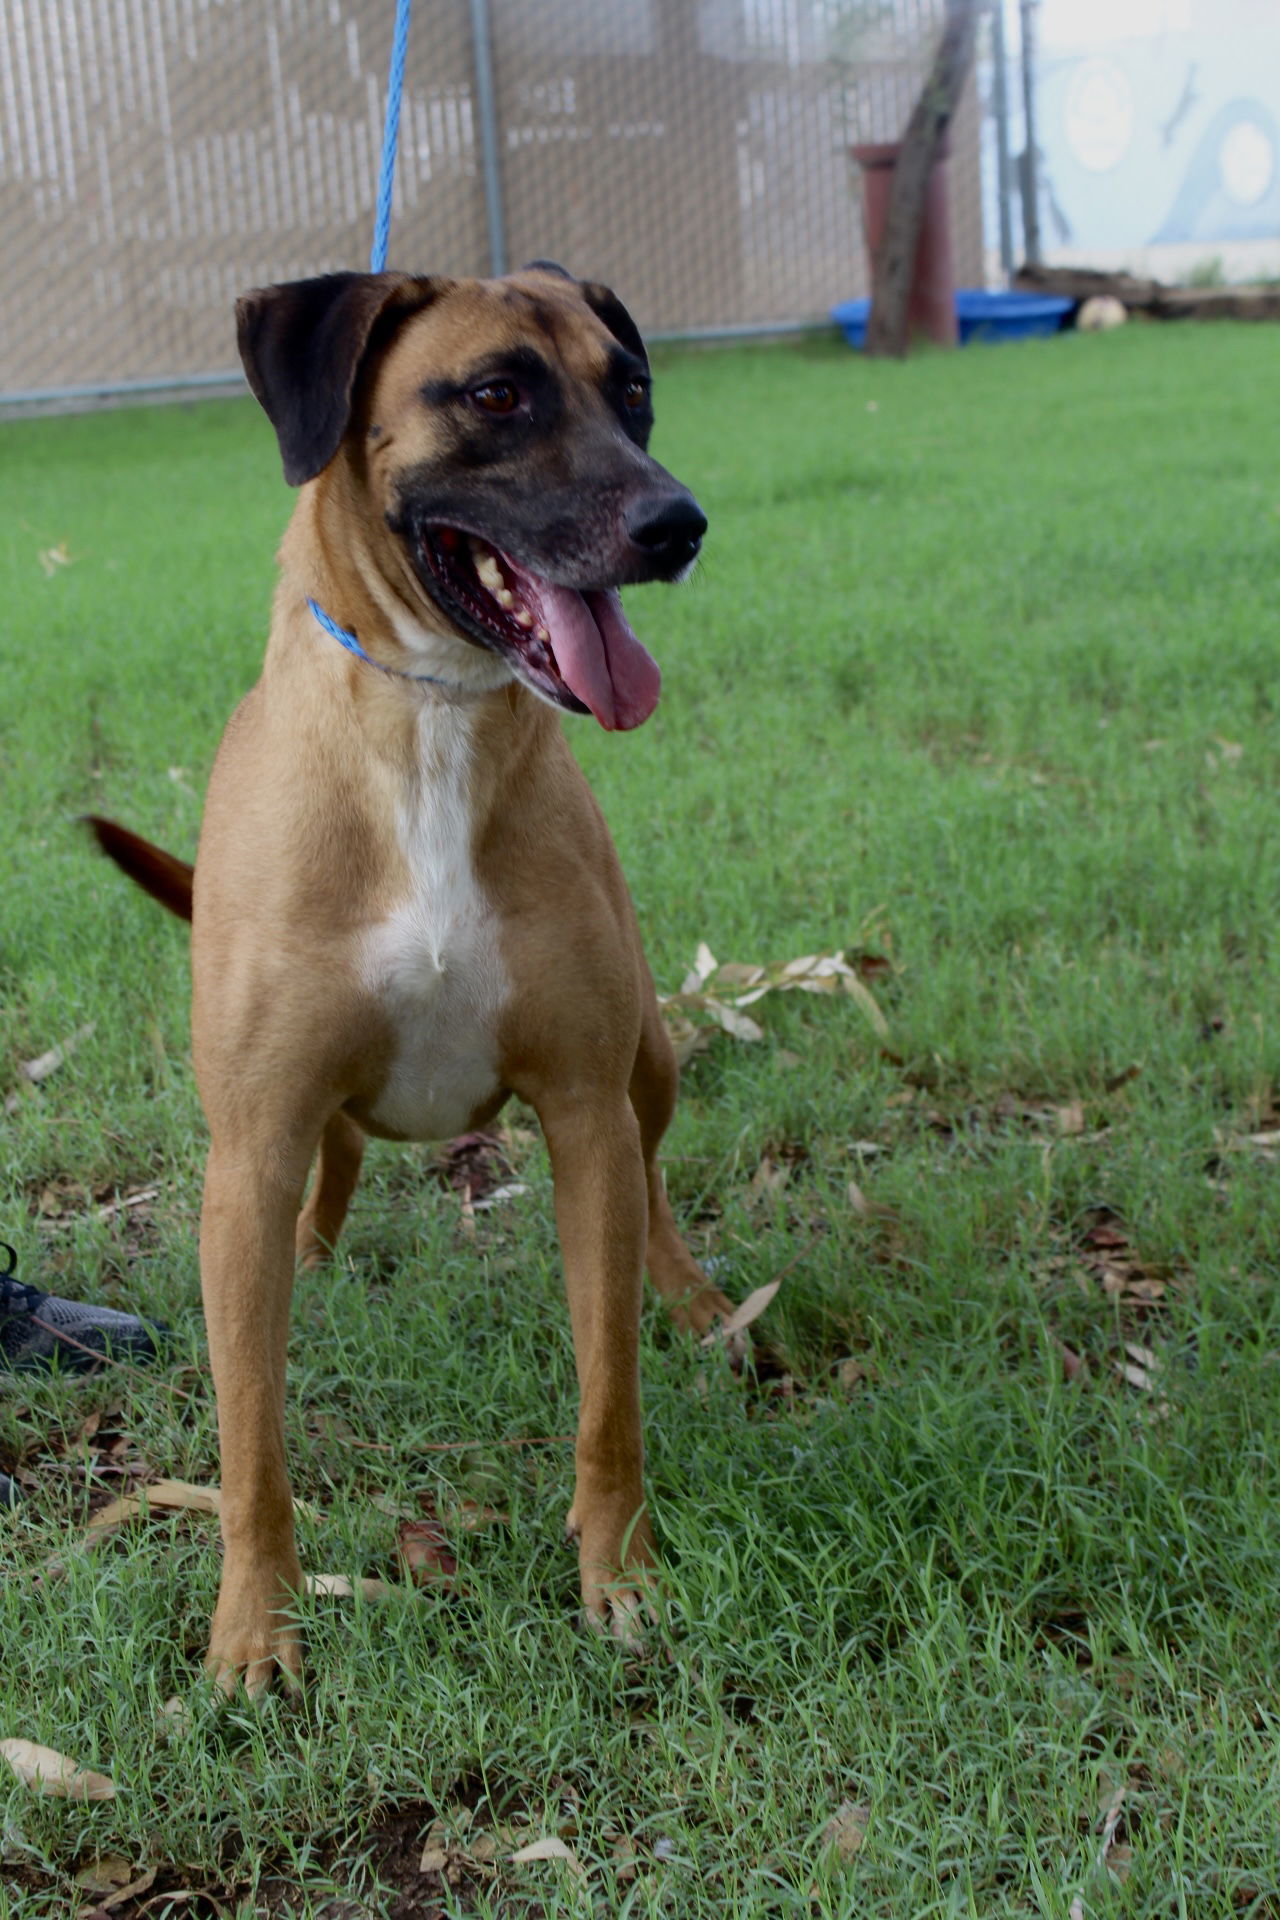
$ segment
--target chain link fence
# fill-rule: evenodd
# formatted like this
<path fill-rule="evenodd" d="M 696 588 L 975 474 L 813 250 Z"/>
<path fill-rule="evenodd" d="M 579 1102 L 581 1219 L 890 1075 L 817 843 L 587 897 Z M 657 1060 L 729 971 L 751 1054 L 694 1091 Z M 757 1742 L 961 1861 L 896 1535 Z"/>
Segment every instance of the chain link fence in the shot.
<path fill-rule="evenodd" d="M 650 336 L 779 329 L 823 318 L 830 304 L 868 291 L 868 269 L 850 145 L 900 134 L 935 47 L 944 0 L 420 0 L 410 32 L 389 264 L 461 275 L 489 274 L 543 256 L 616 287 Z M 231 308 L 246 286 L 364 265 L 372 231 L 394 0 L 0 0 L 0 405 L 72 404 L 108 394 L 238 383 Z M 960 284 L 983 284 L 978 102 L 972 85 L 951 136 L 954 249 Z"/>

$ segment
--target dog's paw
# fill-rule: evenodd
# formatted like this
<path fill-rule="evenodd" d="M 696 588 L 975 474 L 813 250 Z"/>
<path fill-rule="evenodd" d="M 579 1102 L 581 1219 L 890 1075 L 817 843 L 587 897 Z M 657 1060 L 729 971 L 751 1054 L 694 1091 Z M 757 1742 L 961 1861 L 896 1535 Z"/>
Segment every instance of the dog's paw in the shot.
<path fill-rule="evenodd" d="M 215 1635 L 211 1640 L 204 1668 L 218 1690 L 229 1699 L 243 1693 L 250 1699 L 261 1698 L 278 1680 L 285 1690 L 296 1693 L 302 1686 L 302 1649 L 300 1637 L 295 1628 L 287 1627 L 265 1635 L 257 1634 L 238 1641 Z"/>
<path fill-rule="evenodd" d="M 607 1592 L 603 1610 L 585 1609 L 583 1619 L 588 1630 L 602 1637 L 609 1637 L 634 1659 L 645 1658 L 652 1654 L 654 1633 L 660 1623 L 652 1587 L 623 1584 Z"/>
<path fill-rule="evenodd" d="M 578 1543 L 584 1624 L 592 1631 L 613 1639 L 631 1654 L 644 1653 L 650 1631 L 657 1623 L 656 1588 L 658 1558 L 645 1509 L 632 1514 L 620 1528 L 598 1516 L 594 1524 L 586 1524 L 578 1499 L 566 1518 L 566 1537 Z"/>
<path fill-rule="evenodd" d="M 277 1643 L 268 1653 L 257 1655 L 248 1652 L 242 1657 L 217 1650 L 211 1645 L 204 1667 L 218 1691 L 230 1701 L 242 1692 L 250 1701 L 262 1698 L 278 1680 L 286 1691 L 293 1693 L 301 1691 L 302 1679 L 300 1646 L 295 1651 Z"/>
<path fill-rule="evenodd" d="M 219 1691 L 230 1698 L 243 1691 L 251 1700 L 264 1694 L 277 1680 L 289 1691 L 301 1687 L 303 1661 L 301 1636 L 287 1599 L 294 1582 L 280 1577 L 266 1584 L 260 1579 L 239 1585 L 225 1577 L 215 1613 L 205 1668 Z M 276 1604 L 263 1597 L 269 1591 Z"/>

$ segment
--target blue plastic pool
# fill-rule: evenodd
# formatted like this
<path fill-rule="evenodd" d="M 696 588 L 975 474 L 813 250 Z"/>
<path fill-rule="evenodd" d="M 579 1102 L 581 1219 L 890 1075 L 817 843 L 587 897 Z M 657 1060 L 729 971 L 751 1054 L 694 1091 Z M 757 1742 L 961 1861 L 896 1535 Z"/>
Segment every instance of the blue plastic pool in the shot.
<path fill-rule="evenodd" d="M 1075 303 L 1068 298 L 1026 293 L 959 290 L 955 296 L 959 341 L 963 345 L 972 341 L 999 342 L 1045 336 L 1058 332 Z M 849 345 L 859 350 L 864 346 L 871 301 L 864 298 L 842 303 L 831 310 L 831 319 L 841 328 Z"/>

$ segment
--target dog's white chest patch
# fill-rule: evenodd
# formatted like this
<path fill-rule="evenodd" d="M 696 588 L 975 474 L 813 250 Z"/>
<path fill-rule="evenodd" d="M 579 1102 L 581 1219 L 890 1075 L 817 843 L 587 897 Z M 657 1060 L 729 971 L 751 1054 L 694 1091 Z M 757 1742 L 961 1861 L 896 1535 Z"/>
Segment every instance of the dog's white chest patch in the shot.
<path fill-rule="evenodd" d="M 408 1139 L 445 1139 L 465 1130 L 472 1115 L 499 1091 L 497 1023 L 508 990 L 499 947 L 497 919 L 480 886 L 472 864 L 468 777 L 472 722 L 466 710 L 431 705 L 420 719 L 417 775 L 401 807 L 397 830 L 409 875 L 409 892 L 366 937 L 361 974 L 393 1029 L 393 1055 L 390 1073 L 368 1118 L 371 1125 Z"/>

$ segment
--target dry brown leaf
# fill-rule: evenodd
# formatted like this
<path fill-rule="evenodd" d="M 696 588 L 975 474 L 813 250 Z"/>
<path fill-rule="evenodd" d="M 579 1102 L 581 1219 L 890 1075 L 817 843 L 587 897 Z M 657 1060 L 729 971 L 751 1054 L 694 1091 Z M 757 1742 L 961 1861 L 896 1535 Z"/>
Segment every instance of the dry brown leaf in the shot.
<path fill-rule="evenodd" d="M 1101 1810 L 1099 1817 L 1101 1824 L 1101 1851 L 1104 1856 L 1114 1840 L 1124 1802 L 1127 1795 L 1127 1783 L 1115 1787 L 1108 1793 Z"/>
<path fill-rule="evenodd" d="M 80 1800 L 96 1801 L 115 1798 L 117 1790 L 113 1781 L 103 1774 L 79 1767 L 69 1757 L 54 1750 L 20 1738 L 0 1738 L 0 1755 L 24 1784 L 43 1794 Z"/>
<path fill-rule="evenodd" d="M 610 1856 L 614 1867 L 615 1879 L 624 1884 L 636 1878 L 638 1864 L 642 1856 L 634 1838 L 627 1835 L 620 1835 L 610 1843 Z"/>
<path fill-rule="evenodd" d="M 722 989 L 733 988 L 742 996 L 766 982 L 765 970 L 759 966 L 729 962 L 715 969 L 718 987 Z"/>
<path fill-rule="evenodd" d="M 115 1527 L 144 1516 L 152 1509 L 220 1514 L 221 1492 L 219 1486 L 202 1486 L 188 1482 L 163 1479 L 139 1487 L 133 1494 L 122 1496 L 97 1511 L 91 1518 L 86 1529 L 86 1538 L 94 1540 Z M 315 1511 L 304 1503 L 294 1500 L 294 1511 L 299 1517 L 316 1518 Z"/>
<path fill-rule="evenodd" d="M 754 1290 L 737 1308 L 732 1314 L 703 1336 L 701 1344 L 705 1348 L 710 1348 L 742 1331 L 756 1320 L 765 1310 L 778 1292 L 781 1282 L 773 1280 Z"/>
<path fill-rule="evenodd" d="M 847 1188 L 847 1199 L 850 1206 L 855 1213 L 862 1217 L 867 1217 L 870 1212 L 870 1204 L 865 1194 L 856 1182 L 850 1181 Z"/>
<path fill-rule="evenodd" d="M 430 1586 L 456 1591 L 457 1560 L 449 1549 L 446 1535 L 438 1517 L 400 1521 L 397 1529 L 397 1551 L 402 1566 L 414 1584 L 421 1587 Z"/>
<path fill-rule="evenodd" d="M 790 1181 L 793 1163 L 775 1160 L 771 1154 L 765 1153 L 749 1181 L 749 1190 L 753 1198 L 759 1199 L 765 1195 L 778 1192 Z"/>
<path fill-rule="evenodd" d="M 156 1733 L 162 1740 L 178 1737 L 190 1731 L 194 1723 L 192 1711 L 188 1702 L 180 1696 L 175 1695 L 166 1700 L 158 1711 L 156 1717 Z"/>
<path fill-rule="evenodd" d="M 123 1496 L 107 1504 L 92 1516 L 86 1531 L 91 1536 L 145 1514 L 151 1508 L 180 1511 L 193 1511 L 215 1514 L 220 1513 L 220 1488 L 177 1481 L 162 1480 L 139 1488 L 135 1493 Z"/>
<path fill-rule="evenodd" d="M 1085 1108 L 1081 1100 L 1073 1099 L 1061 1104 L 1039 1097 L 1027 1097 L 1015 1091 L 1004 1091 L 995 1098 L 990 1109 L 990 1117 L 992 1121 L 1014 1122 L 1051 1131 L 1061 1138 L 1079 1137 L 1085 1134 L 1087 1127 Z M 951 1130 L 951 1123 L 941 1116 L 944 1130 Z"/>
<path fill-rule="evenodd" d="M 306 1576 L 305 1585 L 307 1592 L 314 1595 L 342 1598 L 352 1598 L 358 1593 L 366 1600 L 382 1600 L 390 1595 L 391 1589 L 385 1582 L 372 1578 L 362 1578 L 355 1581 L 341 1574 L 315 1574 Z"/>
<path fill-rule="evenodd" d="M 99 1539 L 116 1528 L 138 1518 L 147 1516 L 151 1509 L 171 1511 L 192 1511 L 216 1514 L 220 1512 L 220 1489 L 216 1487 L 199 1487 L 185 1482 L 159 1481 L 109 1502 L 91 1517 L 86 1528 L 86 1538 L 91 1541 Z"/>
<path fill-rule="evenodd" d="M 1163 1300 L 1171 1285 L 1176 1287 L 1183 1276 L 1181 1269 L 1155 1268 L 1139 1257 L 1125 1223 L 1108 1208 L 1098 1207 L 1090 1217 L 1090 1223 L 1080 1236 L 1080 1249 L 1083 1266 L 1091 1277 L 1100 1283 L 1109 1298 L 1141 1308 L 1155 1307 Z"/>
<path fill-rule="evenodd" d="M 511 1182 L 491 1190 L 488 1194 L 472 1203 L 476 1212 L 487 1211 L 528 1194 L 531 1189 L 527 1183 L 519 1182 Z"/>
<path fill-rule="evenodd" d="M 97 1858 L 78 1870 L 74 1876 L 75 1884 L 92 1893 L 110 1894 L 128 1885 L 134 1877 L 135 1867 L 126 1857 L 116 1854 Z"/>
<path fill-rule="evenodd" d="M 470 1532 L 494 1525 L 510 1525 L 510 1514 L 502 1510 L 465 1499 L 450 1511 L 450 1517 L 459 1525 Z"/>
<path fill-rule="evenodd" d="M 124 1211 L 133 1210 L 146 1204 L 158 1197 L 161 1191 L 159 1185 L 138 1189 L 101 1205 L 97 1210 L 97 1217 L 105 1221 Z"/>
<path fill-rule="evenodd" d="M 29 1083 L 38 1084 L 62 1066 L 69 1055 L 95 1032 L 96 1023 L 90 1022 L 83 1026 L 42 1054 L 33 1059 L 20 1064 L 18 1071 Z"/>
<path fill-rule="evenodd" d="M 711 1029 L 698 1025 L 671 1007 L 663 1007 L 663 1016 L 679 1067 L 684 1068 L 696 1054 L 707 1050 L 711 1042 Z"/>
<path fill-rule="evenodd" d="M 700 1001 L 701 1007 L 717 1025 L 733 1037 L 745 1042 L 754 1042 L 762 1040 L 764 1036 L 763 1029 L 748 1015 L 736 1010 L 713 996 L 703 995 Z"/>
<path fill-rule="evenodd" d="M 678 993 L 661 997 L 660 1004 L 678 1050 L 685 1049 L 684 1058 L 696 1049 L 688 1030 L 697 1024 L 688 1016 L 701 1014 L 741 1041 L 761 1040 L 764 1031 L 742 1011 L 772 991 L 801 991 L 830 994 L 843 992 L 855 1000 L 879 1036 L 888 1038 L 888 1023 L 865 982 L 866 966 L 850 963 L 849 957 L 839 952 L 810 954 L 768 967 L 735 962 L 720 964 L 705 942 L 699 944 L 692 970 L 686 975 Z"/>
<path fill-rule="evenodd" d="M 585 1871 L 573 1850 L 562 1840 L 552 1835 L 522 1846 L 507 1856 L 510 1864 L 522 1864 L 546 1860 L 556 1860 L 565 1863 L 578 1878 L 585 1878 Z"/>
<path fill-rule="evenodd" d="M 879 1037 L 883 1040 L 889 1039 L 889 1027 L 886 1019 L 870 991 L 856 974 L 850 973 L 843 978 L 844 990 L 858 1005 Z"/>
<path fill-rule="evenodd" d="M 86 1207 L 90 1197 L 87 1189 L 78 1182 L 60 1179 L 55 1183 L 48 1183 L 41 1190 L 38 1205 L 39 1212 L 44 1219 L 61 1219 Z"/>
<path fill-rule="evenodd" d="M 1108 1851 L 1106 1857 L 1106 1866 L 1109 1873 L 1119 1882 L 1123 1884 L 1131 1872 L 1133 1856 L 1132 1847 L 1126 1843 L 1116 1843 Z"/>
<path fill-rule="evenodd" d="M 694 979 L 700 983 L 716 972 L 718 965 L 715 957 L 705 942 L 700 942 L 695 952 Z"/>
<path fill-rule="evenodd" d="M 1151 1391 L 1151 1381 L 1143 1369 L 1125 1363 L 1113 1362 L 1116 1372 L 1130 1385 L 1139 1390 Z"/>
<path fill-rule="evenodd" d="M 483 1132 L 471 1132 L 454 1138 L 439 1152 L 436 1165 L 445 1182 L 457 1193 L 464 1206 L 477 1210 L 495 1201 L 528 1191 L 527 1187 L 515 1179 L 515 1171 L 506 1154 L 504 1142 L 495 1135 Z"/>
<path fill-rule="evenodd" d="M 143 1871 L 138 1877 L 99 1897 L 86 1920 L 103 1913 L 110 1914 L 148 1892 L 156 1879 L 157 1869 L 153 1867 Z"/>
<path fill-rule="evenodd" d="M 419 1873 L 443 1871 L 448 1861 L 448 1847 L 446 1831 L 443 1822 L 438 1819 L 433 1821 L 426 1834 L 419 1864 Z"/>
<path fill-rule="evenodd" d="M 1132 1850 L 1128 1845 L 1115 1842 L 1128 1787 L 1122 1783 L 1110 1793 L 1101 1810 L 1101 1837 L 1098 1855 L 1098 1865 L 1106 1867 L 1121 1883 L 1127 1878 L 1132 1862 Z"/>
<path fill-rule="evenodd" d="M 847 1862 L 853 1860 L 863 1845 L 870 1825 L 871 1809 L 867 1805 L 846 1800 L 842 1803 L 824 1831 L 824 1844 L 833 1849 L 840 1859 Z"/>
<path fill-rule="evenodd" d="M 1161 1358 L 1151 1349 L 1127 1342 L 1124 1349 L 1128 1357 L 1126 1362 L 1113 1362 L 1115 1369 L 1131 1386 L 1144 1391 L 1153 1391 L 1157 1383 L 1156 1377 L 1162 1368 Z"/>

